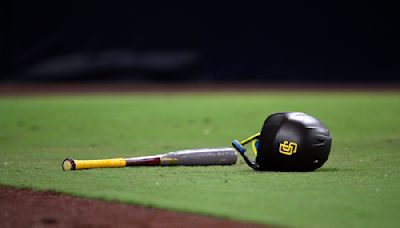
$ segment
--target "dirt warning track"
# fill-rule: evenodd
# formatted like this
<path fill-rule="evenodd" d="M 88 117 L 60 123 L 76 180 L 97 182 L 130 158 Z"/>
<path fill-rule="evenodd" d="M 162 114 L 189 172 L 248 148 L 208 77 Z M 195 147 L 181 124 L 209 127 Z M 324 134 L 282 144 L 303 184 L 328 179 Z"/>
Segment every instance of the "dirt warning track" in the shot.
<path fill-rule="evenodd" d="M 160 209 L 148 208 L 132 205 L 113 202 L 108 202 L 81 198 L 69 196 L 59 193 L 51 192 L 47 191 L 43 192 L 38 192 L 27 189 L 17 189 L 8 187 L 0 186 L 0 226 L 4 228 L 9 227 L 115 227 L 234 227 L 238 228 L 245 227 L 266 227 L 258 224 L 239 222 L 211 217 L 191 214 L 168 211 Z"/>

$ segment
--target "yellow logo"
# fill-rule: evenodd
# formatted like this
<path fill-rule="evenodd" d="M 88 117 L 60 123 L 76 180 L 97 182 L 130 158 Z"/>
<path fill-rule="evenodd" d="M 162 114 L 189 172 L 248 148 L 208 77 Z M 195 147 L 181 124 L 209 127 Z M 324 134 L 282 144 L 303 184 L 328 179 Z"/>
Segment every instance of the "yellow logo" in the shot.
<path fill-rule="evenodd" d="M 287 155 L 291 155 L 295 153 L 296 153 L 297 149 L 297 143 L 291 142 L 289 143 L 288 141 L 284 141 L 284 142 L 280 144 L 279 151 L 281 153 Z"/>

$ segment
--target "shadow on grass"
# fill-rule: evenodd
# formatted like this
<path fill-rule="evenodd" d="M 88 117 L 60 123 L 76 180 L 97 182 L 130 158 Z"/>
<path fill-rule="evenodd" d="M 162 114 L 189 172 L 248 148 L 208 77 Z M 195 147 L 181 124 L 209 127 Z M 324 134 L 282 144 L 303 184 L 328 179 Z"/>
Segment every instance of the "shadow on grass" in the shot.
<path fill-rule="evenodd" d="M 353 171 L 352 169 L 340 168 L 341 169 L 337 168 L 321 168 L 314 171 L 315 172 L 346 172 Z"/>
<path fill-rule="evenodd" d="M 317 172 L 337 172 L 341 171 L 341 169 L 335 168 L 321 168 L 314 171 Z"/>
<path fill-rule="evenodd" d="M 303 171 L 287 171 L 289 172 L 283 171 L 255 171 L 251 169 L 247 170 L 243 170 L 240 172 L 245 173 L 255 173 L 253 172 L 260 173 L 311 173 L 318 172 L 316 173 L 322 172 L 320 173 L 337 172 L 348 172 L 353 171 L 352 169 L 340 168 L 321 168 L 314 171 L 309 171 L 311 172 L 306 171 L 302 172 Z"/>

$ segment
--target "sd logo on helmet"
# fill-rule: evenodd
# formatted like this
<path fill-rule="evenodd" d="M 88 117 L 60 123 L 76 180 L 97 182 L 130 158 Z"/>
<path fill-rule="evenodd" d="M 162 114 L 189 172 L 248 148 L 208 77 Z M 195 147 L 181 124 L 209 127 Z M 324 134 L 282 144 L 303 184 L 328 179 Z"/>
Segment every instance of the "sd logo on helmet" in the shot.
<path fill-rule="evenodd" d="M 321 167 L 327 160 L 330 152 L 332 139 L 327 128 L 317 119 L 309 115 L 299 112 L 284 112 L 271 114 L 265 121 L 260 133 L 254 135 L 243 141 L 234 140 L 232 144 L 236 150 L 240 153 L 248 165 L 255 170 L 284 171 L 312 171 Z M 255 161 L 251 161 L 245 154 L 246 149 L 242 147 L 252 141 L 252 148 L 256 155 Z"/>

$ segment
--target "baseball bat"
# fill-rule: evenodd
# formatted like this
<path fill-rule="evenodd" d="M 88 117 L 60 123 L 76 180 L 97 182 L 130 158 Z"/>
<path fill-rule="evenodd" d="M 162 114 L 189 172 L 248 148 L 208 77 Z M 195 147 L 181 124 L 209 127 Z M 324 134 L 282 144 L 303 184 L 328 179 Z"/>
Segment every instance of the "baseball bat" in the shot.
<path fill-rule="evenodd" d="M 237 156 L 236 151 L 232 148 L 227 147 L 223 148 L 204 148 L 183 150 L 156 155 L 127 158 L 119 158 L 95 160 L 75 160 L 67 157 L 62 164 L 63 171 L 86 169 L 97 168 L 112 168 L 132 166 L 198 166 L 221 165 L 231 165 L 235 164 L 237 160 Z"/>

